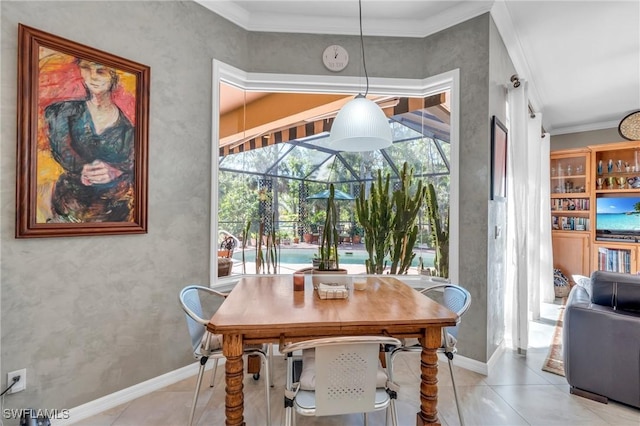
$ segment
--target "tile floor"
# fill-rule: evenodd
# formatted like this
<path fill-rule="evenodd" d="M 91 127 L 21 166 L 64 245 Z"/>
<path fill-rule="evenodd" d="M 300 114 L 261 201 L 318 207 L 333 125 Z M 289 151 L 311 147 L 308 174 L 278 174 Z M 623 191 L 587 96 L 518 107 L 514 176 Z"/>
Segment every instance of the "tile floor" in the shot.
<path fill-rule="evenodd" d="M 530 323 L 530 345 L 525 358 L 507 350 L 500 358 L 490 376 L 485 376 L 459 368 L 454 371 L 463 408 L 466 425 L 525 425 L 640 426 L 640 410 L 612 402 L 603 404 L 571 395 L 565 378 L 541 370 L 558 315 L 559 304 L 548 304 L 542 308 L 542 320 Z M 82 426 L 180 426 L 186 424 L 195 385 L 195 377 L 188 379 L 76 423 Z M 400 426 L 414 425 L 419 405 L 418 385 L 419 379 L 419 365 L 418 354 L 398 355 L 393 375 L 401 387 L 397 403 Z M 196 413 L 197 425 L 224 425 L 224 371 L 219 368 L 214 389 L 207 386 L 209 375 L 205 375 Z M 264 426 L 266 417 L 263 380 L 254 381 L 249 374 L 244 381 L 245 397 L 245 421 L 248 426 Z M 447 364 L 443 360 L 439 366 L 439 412 L 442 425 L 450 426 L 459 425 Z M 285 363 L 281 357 L 274 360 L 274 386 L 271 392 L 272 422 L 274 426 L 283 424 L 283 396 Z M 363 424 L 361 415 L 317 418 L 297 417 L 297 425 L 349 426 Z M 376 426 L 384 424 L 384 413 L 373 413 L 369 418 L 369 425 Z"/>

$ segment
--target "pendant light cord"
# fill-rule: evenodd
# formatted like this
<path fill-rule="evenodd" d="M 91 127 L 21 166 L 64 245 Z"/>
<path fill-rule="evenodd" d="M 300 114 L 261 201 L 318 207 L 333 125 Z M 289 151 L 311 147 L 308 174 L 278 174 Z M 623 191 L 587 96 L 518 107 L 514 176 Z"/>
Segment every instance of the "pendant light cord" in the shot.
<path fill-rule="evenodd" d="M 369 80 L 366 65 L 365 52 L 364 47 L 362 23 L 362 0 L 359 0 L 359 19 L 360 39 L 361 45 L 362 61 L 365 75 L 366 85 L 366 90 L 364 96 L 365 97 L 367 96 L 369 88 Z"/>

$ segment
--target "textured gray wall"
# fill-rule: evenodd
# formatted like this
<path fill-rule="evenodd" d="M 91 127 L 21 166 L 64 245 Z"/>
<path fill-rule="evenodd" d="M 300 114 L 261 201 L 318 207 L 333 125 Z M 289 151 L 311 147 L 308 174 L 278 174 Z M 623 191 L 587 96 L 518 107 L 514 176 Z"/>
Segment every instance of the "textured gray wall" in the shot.
<path fill-rule="evenodd" d="M 178 290 L 187 283 L 208 282 L 210 191 L 211 59 L 216 58 L 247 71 L 328 74 L 320 63 L 320 53 L 329 43 L 342 43 L 355 53 L 358 45 L 356 37 L 270 34 L 248 34 L 192 2 L 1 2 L 2 24 L 1 127 L 0 224 L 2 291 L 2 378 L 12 369 L 28 368 L 29 390 L 9 398 L 4 406 L 73 407 L 190 363 L 185 325 L 176 300 Z M 149 231 L 148 235 L 14 240 L 15 194 L 16 47 L 18 22 L 151 66 L 149 185 Z M 487 288 L 487 207 L 489 180 L 489 44 L 490 18 L 487 14 L 425 39 L 367 38 L 367 64 L 371 76 L 423 78 L 456 68 L 461 69 L 460 260 L 460 282 L 471 290 L 475 300 L 461 330 L 461 353 L 483 362 L 491 355 L 487 348 L 487 295 L 493 292 Z M 361 75 L 353 60 L 346 73 Z"/>
<path fill-rule="evenodd" d="M 185 321 L 177 302 L 178 290 L 187 283 L 209 283 L 209 253 L 212 57 L 244 68 L 247 34 L 194 2 L 2 2 L 2 56 L 1 189 L 2 299 L 2 378 L 9 371 L 27 367 L 28 390 L 6 398 L 5 407 L 70 408 L 191 363 Z M 149 153 L 149 233 L 145 235 L 33 239 L 14 240 L 16 136 L 17 27 L 18 22 L 151 66 Z"/>
<path fill-rule="evenodd" d="M 489 75 L 489 30 L 491 20 L 488 13 L 463 23 L 434 35 L 426 40 L 424 54 L 427 76 L 443 72 L 449 69 L 460 68 L 460 162 L 459 166 L 460 184 L 459 198 L 460 202 L 460 235 L 459 270 L 460 284 L 469 289 L 473 299 L 470 309 L 465 315 L 460 332 L 460 351 L 464 356 L 483 362 L 487 361 L 487 307 L 488 283 L 495 284 L 487 280 L 487 244 L 489 184 L 489 125 L 488 121 Z"/>

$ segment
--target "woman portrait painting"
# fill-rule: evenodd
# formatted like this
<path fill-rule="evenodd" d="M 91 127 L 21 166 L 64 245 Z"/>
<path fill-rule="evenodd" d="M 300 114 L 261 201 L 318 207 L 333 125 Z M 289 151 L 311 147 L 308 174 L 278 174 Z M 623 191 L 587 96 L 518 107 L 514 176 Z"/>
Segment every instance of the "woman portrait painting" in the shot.
<path fill-rule="evenodd" d="M 39 97 L 38 101 L 39 119 L 37 166 L 37 223 L 133 222 L 134 197 L 135 131 L 135 76 L 100 63 L 40 47 Z"/>

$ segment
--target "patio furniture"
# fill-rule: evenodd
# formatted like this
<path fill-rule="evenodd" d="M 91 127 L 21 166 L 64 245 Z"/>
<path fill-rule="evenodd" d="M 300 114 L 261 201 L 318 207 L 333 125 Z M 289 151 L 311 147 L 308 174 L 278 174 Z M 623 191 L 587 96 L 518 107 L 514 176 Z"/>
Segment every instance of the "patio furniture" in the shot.
<path fill-rule="evenodd" d="M 236 239 L 231 236 L 226 236 L 220 244 L 218 252 L 218 257 L 231 258 L 235 249 L 237 245 Z"/>
<path fill-rule="evenodd" d="M 230 258 L 224 257 L 218 257 L 217 261 L 218 265 L 218 271 L 217 276 L 220 277 L 227 276 L 231 275 L 232 270 L 234 261 Z"/>

